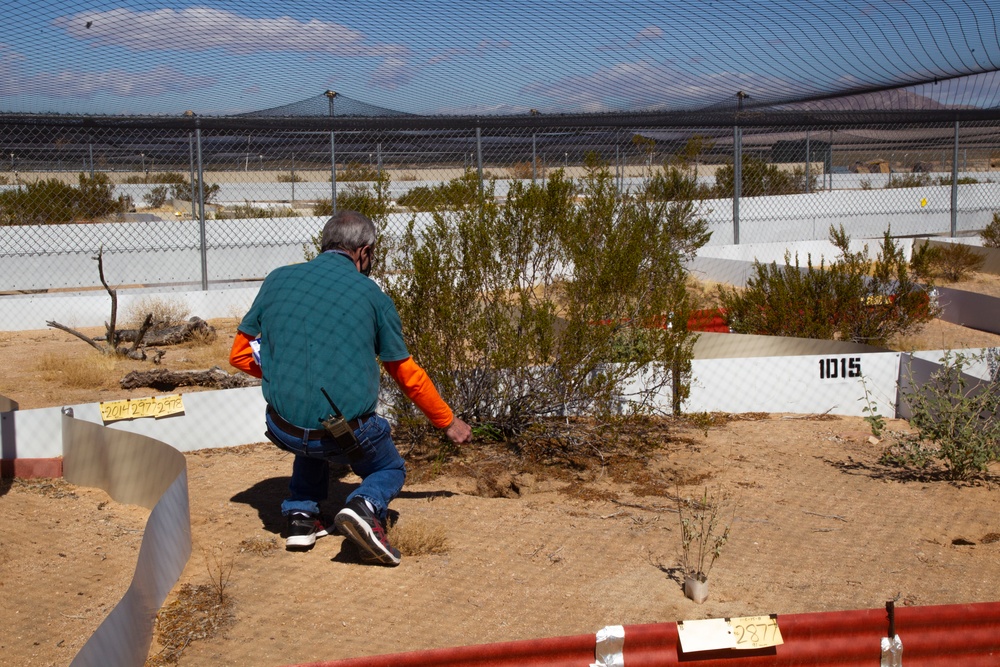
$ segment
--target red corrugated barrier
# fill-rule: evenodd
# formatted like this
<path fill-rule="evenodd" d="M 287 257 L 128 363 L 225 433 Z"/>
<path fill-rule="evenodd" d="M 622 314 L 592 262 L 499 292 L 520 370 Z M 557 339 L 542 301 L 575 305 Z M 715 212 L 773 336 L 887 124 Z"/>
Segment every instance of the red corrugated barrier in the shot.
<path fill-rule="evenodd" d="M 714 308 L 691 311 L 687 323 L 687 328 L 689 331 L 722 333 L 729 333 L 730 331 L 725 315 L 725 310 L 720 308 Z"/>
<path fill-rule="evenodd" d="M 888 616 L 885 608 L 778 616 L 778 623 L 784 643 L 775 647 L 751 650 L 717 650 L 685 654 L 681 652 L 676 623 L 625 626 L 623 655 L 625 667 L 664 667 L 688 664 L 706 667 L 853 665 L 878 667 L 880 660 L 880 641 L 888 633 Z M 1000 602 L 900 608 L 895 610 L 895 630 L 903 643 L 903 664 L 907 667 L 994 667 L 1000 665 Z M 311 663 L 298 667 L 429 667 L 433 666 L 518 667 L 587 667 L 595 662 L 595 634 L 470 646 L 377 656 L 338 661 Z"/>

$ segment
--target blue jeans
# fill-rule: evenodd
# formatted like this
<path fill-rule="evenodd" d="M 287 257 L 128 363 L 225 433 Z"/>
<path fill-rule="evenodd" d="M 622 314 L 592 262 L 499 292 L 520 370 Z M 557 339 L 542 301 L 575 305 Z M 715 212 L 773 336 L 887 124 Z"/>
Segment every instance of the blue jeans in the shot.
<path fill-rule="evenodd" d="M 332 439 L 324 434 L 324 441 L 308 440 L 309 430 L 300 438 L 282 431 L 267 414 L 266 423 L 272 434 L 296 454 L 289 486 L 290 495 L 282 502 L 281 509 L 283 516 L 295 511 L 319 513 L 319 503 L 326 500 L 329 481 L 329 463 L 349 465 L 354 473 L 362 479 L 361 485 L 347 497 L 347 503 L 359 495 L 375 507 L 376 513 L 384 522 L 389 504 L 399 493 L 406 478 L 405 463 L 392 440 L 390 424 L 383 418 L 376 414 L 364 420 L 354 432 L 364 457 L 352 463 L 344 454 L 325 458 L 314 458 L 304 455 L 322 443 L 328 447 Z"/>

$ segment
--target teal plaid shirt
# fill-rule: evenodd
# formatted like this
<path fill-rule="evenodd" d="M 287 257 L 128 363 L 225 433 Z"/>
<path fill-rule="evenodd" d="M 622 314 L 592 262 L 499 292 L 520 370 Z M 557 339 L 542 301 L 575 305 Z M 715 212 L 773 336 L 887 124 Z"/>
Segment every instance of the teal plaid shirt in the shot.
<path fill-rule="evenodd" d="M 320 422 L 332 411 L 320 388 L 324 388 L 348 420 L 374 411 L 378 402 L 379 372 L 378 361 L 398 361 L 410 357 L 402 336 L 401 323 L 393 302 L 373 281 L 361 274 L 347 257 L 334 253 L 323 253 L 309 262 L 277 268 L 266 277 L 253 303 L 239 325 L 239 330 L 252 337 L 261 336 L 262 389 L 265 400 L 286 420 L 303 428 L 321 428 Z"/>

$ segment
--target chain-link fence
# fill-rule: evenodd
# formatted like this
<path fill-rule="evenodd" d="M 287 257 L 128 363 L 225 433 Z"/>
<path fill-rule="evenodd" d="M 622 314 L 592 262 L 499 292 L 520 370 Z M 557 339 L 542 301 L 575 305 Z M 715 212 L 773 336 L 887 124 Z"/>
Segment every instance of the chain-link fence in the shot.
<path fill-rule="evenodd" d="M 985 227 L 1000 207 L 1000 184 L 992 171 L 1000 166 L 1000 124 L 994 121 L 782 127 L 642 127 L 559 125 L 531 127 L 495 124 L 487 128 L 436 121 L 436 127 L 365 126 L 329 128 L 273 118 L 204 128 L 198 123 L 21 119 L 6 120 L 0 128 L 3 161 L 0 170 L 0 290 L 5 296 L 103 288 L 93 257 L 101 250 L 108 283 L 145 290 L 200 290 L 211 294 L 261 279 L 274 267 L 303 260 L 313 248 L 313 239 L 335 205 L 342 208 L 380 187 L 386 200 L 385 233 L 399 235 L 411 220 L 419 227 L 430 220 L 435 188 L 463 176 L 492 183 L 494 196 L 503 199 L 511 182 L 543 183 L 557 170 L 578 181 L 596 164 L 608 169 L 622 193 L 636 189 L 671 167 L 696 178 L 697 187 L 683 196 L 696 200 L 697 214 L 708 222 L 712 245 L 772 243 L 826 239 L 831 226 L 843 225 L 852 239 L 878 238 L 889 228 L 894 236 L 970 234 Z M 16 315 L 21 301 L 8 300 L 6 310 Z M 8 328 L 26 328 L 11 318 Z"/>

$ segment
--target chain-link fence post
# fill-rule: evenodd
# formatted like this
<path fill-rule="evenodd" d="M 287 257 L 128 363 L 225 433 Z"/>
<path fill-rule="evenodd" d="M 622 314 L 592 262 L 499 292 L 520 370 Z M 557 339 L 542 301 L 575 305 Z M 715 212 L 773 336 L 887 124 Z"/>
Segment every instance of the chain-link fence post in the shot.
<path fill-rule="evenodd" d="M 481 129 L 477 124 L 476 131 L 476 139 L 477 159 L 478 171 L 479 189 L 482 193 L 483 185 L 483 165 L 482 152 Z"/>
<path fill-rule="evenodd" d="M 336 214 L 337 210 L 337 193 L 336 170 L 335 145 L 335 133 L 331 124 L 330 141 L 331 167 L 331 200 L 332 214 Z M 335 111 L 334 102 L 337 93 L 328 89 L 324 94 L 328 97 L 329 103 L 329 115 L 332 123 Z"/>
<path fill-rule="evenodd" d="M 958 119 L 954 123 L 954 143 L 953 148 L 951 194 L 951 217 L 950 236 L 955 237 L 957 233 L 958 197 L 958 169 L 959 137 L 960 125 Z"/>
<path fill-rule="evenodd" d="M 207 254 L 207 240 L 205 216 L 205 202 L 204 171 L 202 157 L 202 148 L 200 119 L 195 118 L 196 131 L 195 129 L 197 158 L 198 182 L 199 235 L 200 243 L 201 273 L 201 280 L 202 290 L 208 291 Z"/>

